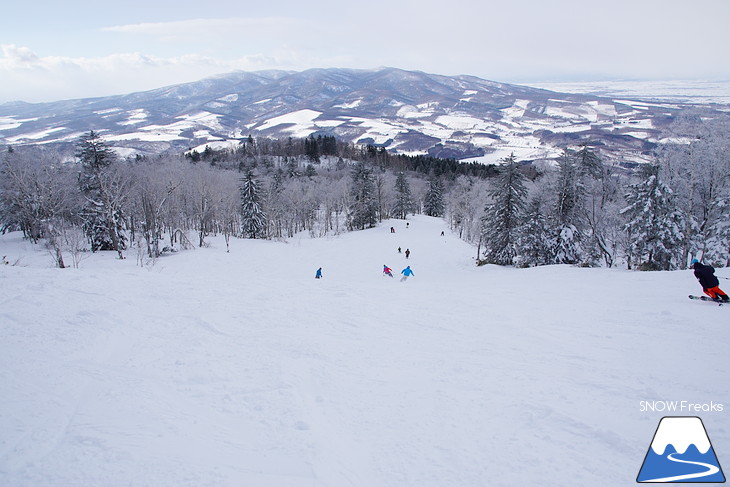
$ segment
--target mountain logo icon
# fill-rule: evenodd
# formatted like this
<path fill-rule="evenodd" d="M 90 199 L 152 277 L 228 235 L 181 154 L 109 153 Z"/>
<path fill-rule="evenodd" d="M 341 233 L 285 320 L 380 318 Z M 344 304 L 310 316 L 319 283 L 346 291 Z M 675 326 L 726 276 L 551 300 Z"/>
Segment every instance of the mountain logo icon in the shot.
<path fill-rule="evenodd" d="M 708 436 L 703 423 L 699 417 L 668 417 L 661 418 L 636 480 L 639 483 L 724 483 L 726 480 Z"/>

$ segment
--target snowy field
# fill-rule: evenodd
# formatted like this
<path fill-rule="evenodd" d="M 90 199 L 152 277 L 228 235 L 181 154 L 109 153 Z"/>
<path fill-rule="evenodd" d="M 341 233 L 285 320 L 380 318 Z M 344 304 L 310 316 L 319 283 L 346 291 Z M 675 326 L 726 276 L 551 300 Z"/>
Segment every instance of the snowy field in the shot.
<path fill-rule="evenodd" d="M 724 104 L 730 104 L 730 81 L 726 80 L 709 81 L 703 80 L 644 81 L 640 80 L 626 80 L 622 81 L 594 81 L 572 82 L 529 82 L 524 84 L 535 87 L 565 93 L 589 94 L 606 97 L 628 97 L 633 99 L 654 100 L 665 102 L 696 103 L 701 104 L 711 103 Z"/>
<path fill-rule="evenodd" d="M 648 273 L 556 266 L 528 269 L 473 266 L 476 250 L 451 234 L 442 220 L 419 216 L 404 221 L 387 221 L 377 228 L 326 239 L 295 238 L 282 242 L 232 240 L 229 254 L 222 239 L 210 238 L 211 247 L 169 254 L 146 268 L 137 267 L 133 251 L 121 262 L 111 252 L 89 256 L 77 269 L 54 269 L 48 252 L 21 240 L 18 234 L 0 236 L 0 252 L 12 265 L 0 265 L 0 484 L 4 486 L 296 487 L 481 486 L 631 486 L 634 482 L 660 418 L 665 415 L 701 416 L 722 466 L 730 466 L 729 385 L 730 307 L 689 300 L 686 296 L 701 291 L 690 271 Z M 640 400 L 724 404 L 724 412 L 641 412 Z M 380 275 L 384 263 L 398 272 L 409 264 L 416 275 L 405 282 Z M 314 272 L 321 265 L 325 278 L 315 281 Z M 407 262 L 397 247 L 413 252 Z"/>

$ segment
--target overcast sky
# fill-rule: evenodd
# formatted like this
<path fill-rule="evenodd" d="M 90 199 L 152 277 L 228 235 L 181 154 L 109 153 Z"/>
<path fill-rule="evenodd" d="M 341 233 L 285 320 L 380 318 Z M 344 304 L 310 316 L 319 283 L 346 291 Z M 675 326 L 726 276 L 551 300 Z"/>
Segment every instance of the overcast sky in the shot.
<path fill-rule="evenodd" d="M 173 2 L 130 0 L 111 2 L 72 0 L 38 0 L 31 2 L 7 2 L 1 10 L 0 49 L 0 103 L 15 100 L 34 102 L 127 93 L 195 80 L 228 71 L 274 69 L 299 70 L 315 67 L 343 67 L 369 69 L 388 66 L 446 75 L 469 74 L 496 81 L 513 82 L 637 79 L 679 79 L 730 80 L 728 23 L 730 19 L 730 0 L 557 0 L 370 0 L 366 2 L 279 0 L 236 1 L 230 0 L 177 0 Z"/>

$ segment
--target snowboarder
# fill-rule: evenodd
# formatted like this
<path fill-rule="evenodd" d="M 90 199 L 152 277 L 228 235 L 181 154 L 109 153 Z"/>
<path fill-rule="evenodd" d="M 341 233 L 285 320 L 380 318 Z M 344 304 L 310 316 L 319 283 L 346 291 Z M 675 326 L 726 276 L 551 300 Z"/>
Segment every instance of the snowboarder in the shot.
<path fill-rule="evenodd" d="M 697 259 L 693 259 L 691 267 L 694 269 L 694 275 L 698 280 L 703 289 L 704 293 L 714 300 L 719 301 L 726 302 L 730 301 L 730 297 L 719 288 L 719 282 L 717 278 L 714 274 L 715 270 L 712 266 L 701 264 Z"/>
<path fill-rule="evenodd" d="M 316 279 L 318 279 L 322 278 L 322 269 L 321 267 L 317 269 L 315 276 Z"/>
<path fill-rule="evenodd" d="M 400 280 L 401 282 L 406 281 L 409 276 L 414 276 L 414 274 L 409 265 L 406 268 L 401 271 L 401 274 L 403 274 L 403 276 Z"/>
<path fill-rule="evenodd" d="M 384 277 L 386 275 L 392 278 L 394 277 L 392 273 L 392 269 L 385 265 L 383 267 L 383 273 Z"/>
<path fill-rule="evenodd" d="M 410 254 L 411 253 L 409 249 L 406 249 L 405 254 L 406 259 L 408 259 L 409 258 Z"/>

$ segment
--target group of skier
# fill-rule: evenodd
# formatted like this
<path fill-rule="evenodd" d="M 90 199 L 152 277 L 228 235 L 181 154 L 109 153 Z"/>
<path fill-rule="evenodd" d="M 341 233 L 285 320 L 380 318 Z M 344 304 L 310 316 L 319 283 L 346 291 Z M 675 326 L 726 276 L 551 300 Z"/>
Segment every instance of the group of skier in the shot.
<path fill-rule="evenodd" d="M 407 280 L 411 276 L 415 276 L 409 265 L 402 270 L 401 273 L 404 276 L 399 280 L 402 282 Z M 383 265 L 383 275 L 393 278 L 393 270 L 389 267 L 387 265 Z M 317 269 L 315 275 L 315 279 L 321 279 L 323 276 L 321 267 Z"/>
<path fill-rule="evenodd" d="M 408 266 L 402 270 L 401 273 L 404 276 L 399 280 L 402 282 L 407 280 L 409 276 L 414 276 L 414 274 L 410 267 L 411 266 Z M 392 278 L 394 277 L 392 272 L 393 272 L 391 268 L 384 264 L 383 269 L 383 274 L 384 276 L 388 276 Z"/>
<path fill-rule="evenodd" d="M 414 276 L 414 274 L 409 265 L 401 271 L 402 276 L 400 280 L 402 282 L 406 281 L 409 277 Z M 383 265 L 383 276 L 394 277 L 392 269 L 386 265 Z M 321 267 L 317 269 L 315 275 L 315 279 L 321 279 L 323 276 Z M 405 254 L 406 259 L 409 258 L 411 253 L 410 249 L 406 249 Z M 390 226 L 390 233 L 395 233 L 395 228 Z M 398 253 L 402 253 L 402 248 L 398 246 Z M 409 222 L 406 222 L 406 228 L 409 228 Z"/>
<path fill-rule="evenodd" d="M 702 287 L 705 294 L 714 301 L 721 303 L 726 303 L 730 302 L 730 297 L 723 291 L 719 288 L 719 281 L 715 274 L 715 270 L 712 266 L 703 264 L 696 258 L 691 261 L 691 267 L 694 271 L 694 274 Z M 415 276 L 409 265 L 401 271 L 402 277 L 401 282 L 405 281 L 411 276 Z M 392 269 L 386 265 L 383 265 L 383 276 L 394 277 Z M 322 278 L 322 269 L 321 267 L 316 270 L 315 278 L 318 279 Z M 405 254 L 407 260 L 410 255 L 410 250 L 406 249 Z M 391 226 L 391 233 L 395 233 L 395 229 Z M 401 247 L 398 247 L 398 253 L 401 253 Z"/>

